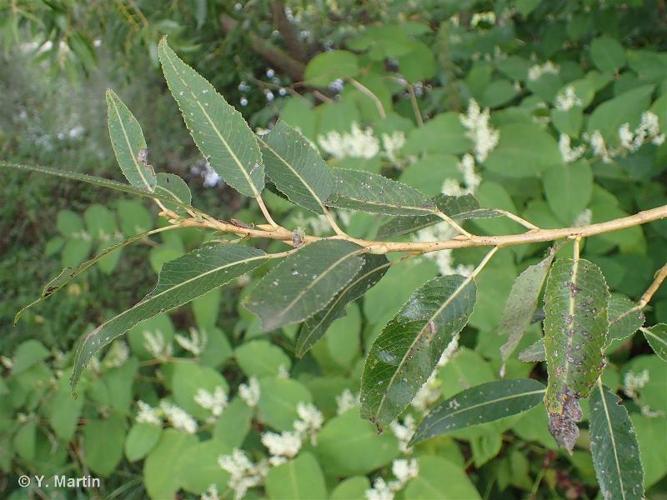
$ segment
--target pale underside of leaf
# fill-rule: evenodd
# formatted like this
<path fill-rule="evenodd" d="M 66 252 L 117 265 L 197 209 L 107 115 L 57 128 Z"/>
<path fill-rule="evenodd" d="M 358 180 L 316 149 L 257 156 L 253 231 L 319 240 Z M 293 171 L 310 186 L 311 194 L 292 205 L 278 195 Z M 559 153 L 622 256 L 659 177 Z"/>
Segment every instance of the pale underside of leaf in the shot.
<path fill-rule="evenodd" d="M 434 278 L 412 294 L 408 301 L 377 337 L 369 352 L 362 376 L 361 393 L 362 415 L 379 425 L 386 425 L 401 413 L 433 371 L 444 350 L 454 337 L 464 328 L 474 307 L 476 292 L 476 287 L 472 279 L 457 275 Z"/>
<path fill-rule="evenodd" d="M 476 386 L 461 392 L 441 403 L 428 414 L 419 426 L 411 441 L 415 443 L 439 435 L 447 434 L 459 429 L 488 422 L 518 414 L 528 410 L 541 402 L 545 391 L 544 385 L 532 379 L 523 379 L 519 380 L 503 380 L 490 382 Z"/>
<path fill-rule="evenodd" d="M 146 142 L 139 123 L 127 107 L 112 90 L 108 90 L 106 95 L 108 108 L 108 127 L 112 145 L 117 161 L 124 175 L 131 185 L 151 191 L 155 190 L 156 180 L 155 173 L 149 163 L 140 161 L 140 155 L 147 150 Z"/>
<path fill-rule="evenodd" d="M 227 184 L 246 196 L 258 197 L 264 186 L 264 169 L 258 144 L 255 136 L 239 112 L 227 103 L 211 84 L 178 57 L 163 38 L 159 44 L 158 55 L 162 65 L 165 78 L 172 94 L 179 106 L 186 124 L 196 144 L 213 169 L 220 175 Z"/>
<path fill-rule="evenodd" d="M 578 399 L 587 397 L 603 369 L 603 348 L 606 342 L 608 329 L 608 312 L 609 292 L 602 272 L 595 264 L 583 259 L 561 259 L 554 263 L 548 277 L 545 293 L 544 341 L 548 375 L 548 385 L 544 400 L 550 419 L 550 429 L 556 440 L 571 451 L 578 434 L 577 422 L 582 417 Z"/>
<path fill-rule="evenodd" d="M 213 289 L 226 284 L 233 279 L 256 268 L 270 257 L 260 250 L 235 244 L 226 245 L 212 244 L 200 248 L 164 265 L 160 273 L 156 287 L 139 303 L 104 323 L 83 337 L 75 350 L 75 361 L 71 381 L 74 388 L 85 365 L 95 353 L 138 323 L 159 314 L 180 306 Z"/>
<path fill-rule="evenodd" d="M 643 469 L 636 435 L 626 409 L 619 398 L 599 382 L 597 386 L 593 391 L 590 401 L 591 416 L 590 425 L 591 449 L 595 471 L 603 498 L 608 499 L 637 500 L 644 498 L 643 479 Z"/>
<path fill-rule="evenodd" d="M 335 179 L 334 190 L 327 201 L 327 205 L 339 208 L 353 209 L 373 213 L 379 213 L 387 215 L 411 215 L 424 216 L 435 213 L 436 209 L 434 202 L 421 192 L 412 187 L 377 174 L 361 171 L 345 169 L 335 169 Z"/>
<path fill-rule="evenodd" d="M 667 361 L 667 324 L 661 323 L 648 328 L 641 328 L 643 334 L 656 355 L 664 361 Z"/>
<path fill-rule="evenodd" d="M 363 266 L 364 258 L 360 255 L 364 250 L 357 245 L 343 240 L 321 240 L 306 246 L 283 260 L 259 281 L 245 302 L 245 307 L 259 317 L 264 331 L 270 331 L 289 324 L 301 322 L 323 309 L 345 285 L 349 283 Z"/>
<path fill-rule="evenodd" d="M 513 285 L 505 307 L 501 324 L 500 333 L 508 336 L 507 340 L 500 350 L 503 362 L 507 361 L 516 349 L 531 321 L 537 308 L 539 296 L 549 269 L 553 261 L 556 251 L 553 247 L 544 259 L 538 263 L 530 266 L 519 275 Z"/>
<path fill-rule="evenodd" d="M 321 157 L 319 153 L 298 130 L 292 128 L 283 121 L 279 121 L 274 127 L 269 134 L 260 140 L 263 151 L 264 161 L 267 174 L 277 188 L 295 204 L 319 214 L 325 213 L 326 209 L 324 204 L 334 188 L 334 178 L 329 168 Z"/>
<path fill-rule="evenodd" d="M 391 264 L 384 255 L 366 255 L 364 265 L 351 282 L 347 284 L 325 308 L 304 322 L 300 329 L 296 342 L 295 351 L 297 356 L 301 357 L 323 336 L 333 321 L 344 314 L 346 305 L 362 296 L 382 278 Z"/>
<path fill-rule="evenodd" d="M 612 350 L 619 346 L 622 342 L 632 336 L 644 323 L 645 319 L 642 310 L 636 308 L 636 303 L 622 295 L 615 294 L 610 297 L 609 304 L 609 332 L 606 345 L 605 350 Z"/>

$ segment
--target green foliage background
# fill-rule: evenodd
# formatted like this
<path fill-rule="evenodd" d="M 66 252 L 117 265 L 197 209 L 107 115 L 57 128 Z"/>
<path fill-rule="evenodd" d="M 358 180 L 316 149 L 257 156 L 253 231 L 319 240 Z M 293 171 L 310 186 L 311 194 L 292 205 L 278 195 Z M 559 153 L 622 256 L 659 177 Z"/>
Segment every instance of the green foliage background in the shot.
<path fill-rule="evenodd" d="M 286 2 L 288 28 L 270 10 L 281 2 L 197 2 L 13 2 L 0 8 L 3 56 L 0 80 L 0 154 L 2 158 L 121 179 L 107 136 L 104 90 L 112 86 L 141 122 L 155 169 L 182 175 L 193 194 L 193 204 L 219 217 L 261 222 L 254 206 L 222 183 L 206 187 L 205 164 L 191 140 L 158 68 L 157 43 L 165 33 L 175 51 L 207 78 L 257 128 L 268 128 L 278 117 L 300 130 L 328 156 L 328 165 L 385 174 L 435 197 L 446 185 L 472 190 L 482 207 L 507 209 L 544 228 L 568 226 L 579 220 L 603 221 L 667 203 L 667 146 L 649 135 L 636 148 L 624 146 L 619 129 L 638 130 L 646 110 L 657 116 L 660 134 L 667 132 L 665 30 L 663 2 L 541 2 L 533 0 L 498 2 Z M 295 498 L 284 478 L 295 474 L 303 498 L 362 498 L 378 479 L 395 480 L 394 459 L 417 459 L 419 473 L 402 486 L 398 498 L 593 498 L 599 493 L 588 446 L 588 409 L 585 403 L 582 433 L 572 456 L 559 449 L 548 431 L 544 408 L 421 442 L 409 451 L 390 428 L 380 436 L 355 408 L 339 412 L 338 396 L 358 393 L 363 361 L 374 339 L 414 290 L 441 271 L 479 262 L 482 250 L 458 250 L 451 261 L 422 258 L 394 264 L 382 281 L 335 323 L 304 359 L 293 355 L 296 328 L 288 326 L 265 335 L 258 320 L 238 304 L 253 291 L 242 281 L 137 326 L 86 372 L 76 400 L 72 401 L 67 383 L 73 344 L 80 335 L 140 300 L 150 289 L 162 265 L 199 246 L 208 235 L 194 230 L 168 231 L 107 257 L 55 297 L 28 311 L 16 326 L 11 325 L 16 311 L 40 295 L 42 286 L 64 266 L 76 265 L 114 241 L 166 224 L 145 202 L 46 177 L 2 173 L 0 192 L 0 347 L 0 492 L 8 498 L 89 496 L 131 498 L 199 497 L 213 483 L 222 497 L 233 498 L 228 475 L 217 464 L 218 457 L 240 447 L 256 462 L 269 455 L 260 438 L 265 431 L 291 431 L 299 403 L 314 403 L 325 419 L 315 441 L 307 438 L 295 460 L 274 468 L 247 497 Z M 500 250 L 477 282 L 477 305 L 460 339 L 460 348 L 437 373 L 434 391 L 443 400 L 477 384 L 498 380 L 502 364 L 500 327 L 505 303 L 517 274 L 543 258 L 546 244 Z M 667 495 L 667 451 L 659 444 L 667 430 L 667 367 L 640 334 L 616 340 L 602 380 L 623 398 L 637 433 L 648 498 Z M 581 255 L 601 268 L 611 289 L 624 300 L 638 300 L 667 254 L 666 221 L 587 239 Z M 458 165 L 477 143 L 459 119 L 470 113 L 470 98 L 490 112 L 490 128 L 499 132 L 499 142 L 484 159 L 475 158 L 476 186 Z M 103 487 L 90 491 L 21 489 L 16 485 L 19 474 L 56 474 L 101 476 Z M 136 422 L 139 399 L 156 408 L 162 399 L 182 407 L 198 421 L 194 435 L 167 421 L 160 425 Z M 321 220 L 270 192 L 266 197 L 270 211 L 290 229 L 321 232 Z M 346 230 L 358 237 L 375 237 L 382 218 L 370 214 L 342 214 Z M 345 152 L 331 145 L 357 128 L 372 130 L 375 146 Z M 230 404 L 218 416 L 193 401 L 198 388 L 213 392 L 221 386 Z M 509 359 L 504 370 L 507 378 L 545 378 L 545 365 Z M 510 220 L 492 219 L 472 222 L 469 230 L 482 234 L 516 233 L 521 228 Z M 667 289 L 660 290 L 646 311 L 646 325 L 667 321 Z M 256 407 L 248 406 L 238 392 L 254 376 L 261 393 Z M 146 331 L 162 337 L 172 350 L 160 357 L 146 349 Z M 577 160 L 567 161 L 558 146 L 566 133 L 573 149 L 586 148 Z M 519 353 L 540 337 L 539 323 L 533 323 L 517 349 Z M 174 337 L 196 339 L 207 338 L 200 351 L 187 350 Z M 406 139 L 400 148 L 387 147 L 382 136 Z M 593 147 L 593 132 L 600 131 L 607 153 Z M 419 420 L 424 411 L 414 407 L 408 412 Z"/>

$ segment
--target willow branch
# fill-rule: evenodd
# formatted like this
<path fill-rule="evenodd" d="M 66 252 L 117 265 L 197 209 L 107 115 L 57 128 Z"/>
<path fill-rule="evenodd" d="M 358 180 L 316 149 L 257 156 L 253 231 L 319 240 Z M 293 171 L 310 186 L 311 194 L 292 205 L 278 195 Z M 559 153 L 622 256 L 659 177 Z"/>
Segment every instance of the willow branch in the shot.
<path fill-rule="evenodd" d="M 638 303 L 633 309 L 636 310 L 643 309 L 650 301 L 667 277 L 667 263 L 662 268 L 657 271 L 654 277 L 654 280 L 649 287 L 644 293 L 640 299 Z"/>

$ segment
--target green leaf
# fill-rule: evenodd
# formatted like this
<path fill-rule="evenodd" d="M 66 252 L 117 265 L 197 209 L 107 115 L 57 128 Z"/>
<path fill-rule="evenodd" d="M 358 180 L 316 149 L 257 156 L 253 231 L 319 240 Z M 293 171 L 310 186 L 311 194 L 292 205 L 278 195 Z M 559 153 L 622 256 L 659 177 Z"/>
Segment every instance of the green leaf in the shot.
<path fill-rule="evenodd" d="M 154 191 L 157 181 L 153 168 L 147 163 L 147 145 L 140 124 L 128 108 L 112 90 L 108 89 L 106 93 L 107 109 L 107 122 L 112 145 L 117 161 L 125 177 L 131 185 L 150 191 Z"/>
<path fill-rule="evenodd" d="M 76 430 L 84 401 L 83 398 L 73 399 L 70 391 L 66 383 L 66 379 L 59 381 L 58 388 L 49 402 L 48 406 L 48 417 L 49 423 L 56 436 L 64 442 L 69 442 L 72 438 Z"/>
<path fill-rule="evenodd" d="M 181 469 L 186 451 L 197 444 L 196 436 L 171 429 L 167 429 L 162 432 L 158 443 L 149 454 L 144 463 L 143 470 L 143 478 L 146 491 L 151 498 L 160 499 L 173 498 L 181 485 Z"/>
<path fill-rule="evenodd" d="M 315 451 L 322 467 L 331 476 L 346 476 L 358 474 L 365 475 L 378 468 L 388 464 L 399 455 L 397 439 L 390 432 L 379 435 L 372 424 L 360 418 L 357 410 L 351 410 L 328 420 L 318 435 Z"/>
<path fill-rule="evenodd" d="M 339 482 L 331 494 L 330 500 L 366 500 L 366 491 L 371 488 L 370 480 L 364 476 L 354 476 Z"/>
<path fill-rule="evenodd" d="M 518 357 L 520 361 L 529 363 L 545 361 L 545 356 L 544 343 L 543 339 L 539 339 L 539 340 L 529 346 L 519 353 Z"/>
<path fill-rule="evenodd" d="M 548 382 L 545 404 L 550 417 L 550 430 L 558 442 L 571 451 L 578 435 L 577 421 L 582 419 L 578 399 L 587 397 L 604 367 L 602 349 L 606 343 L 608 328 L 608 311 L 609 293 L 603 274 L 596 265 L 586 260 L 565 258 L 554 262 L 547 281 L 545 295 L 544 343 L 547 362 Z"/>
<path fill-rule="evenodd" d="M 621 125 L 625 123 L 629 123 L 632 129 L 638 124 L 641 113 L 649 107 L 652 93 L 654 89 L 654 85 L 644 85 L 623 93 L 618 96 L 603 102 L 590 114 L 587 127 L 588 132 L 600 131 L 603 137 L 608 144 L 614 147 L 619 145 L 618 131 Z"/>
<path fill-rule="evenodd" d="M 283 121 L 279 121 L 261 142 L 267 174 L 279 190 L 289 198 L 294 203 L 316 213 L 321 214 L 326 211 L 324 203 L 333 191 L 334 185 L 334 178 L 329 168 L 321 157 L 318 151 L 298 130 L 291 127 Z"/>
<path fill-rule="evenodd" d="M 114 470 L 122 458 L 123 452 L 123 444 L 125 440 L 126 425 L 124 418 L 117 416 L 111 416 L 107 419 L 103 420 L 89 420 L 83 430 L 83 452 L 84 462 L 92 471 L 101 476 L 109 476 Z"/>
<path fill-rule="evenodd" d="M 415 155 L 427 153 L 456 154 L 462 154 L 468 152 L 472 145 L 471 141 L 466 135 L 466 130 L 460 121 L 459 114 L 452 112 L 438 114 L 434 118 L 425 123 L 423 127 L 415 128 L 409 133 L 404 146 L 401 151 L 403 155 Z"/>
<path fill-rule="evenodd" d="M 227 445 L 232 448 L 240 448 L 251 427 L 253 411 L 240 397 L 236 397 L 226 407 L 216 423 L 213 432 L 213 438 Z"/>
<path fill-rule="evenodd" d="M 636 333 L 644 323 L 645 319 L 642 310 L 636 308 L 636 303 L 624 296 L 617 294 L 613 294 L 610 298 L 608 306 L 609 328 L 607 343 L 605 347 L 605 351 L 610 352 L 620 345 L 623 341 Z"/>
<path fill-rule="evenodd" d="M 572 164 L 562 165 L 555 165 L 544 172 L 543 177 L 544 189 L 547 201 L 551 209 L 561 222 L 568 225 L 573 223 L 576 218 L 588 205 L 591 199 L 593 186 L 593 173 L 587 161 L 581 160 Z"/>
<path fill-rule="evenodd" d="M 168 86 L 181 111 L 186 124 L 196 144 L 213 169 L 232 187 L 246 196 L 257 197 L 264 186 L 264 170 L 260 151 L 255 136 L 239 112 L 229 105 L 210 83 L 179 58 L 163 38 L 159 43 L 158 54 Z"/>
<path fill-rule="evenodd" d="M 515 350 L 531 322 L 538 305 L 538 301 L 543 285 L 556 253 L 557 249 L 553 247 L 545 258 L 538 263 L 530 266 L 523 271 L 514 282 L 504 310 L 499 334 L 507 336 L 507 340 L 500 350 L 503 362 L 506 363 Z"/>
<path fill-rule="evenodd" d="M 200 389 L 206 390 L 210 393 L 214 393 L 216 389 L 221 388 L 226 394 L 229 392 L 227 383 L 223 376 L 216 370 L 207 366 L 202 366 L 198 363 L 186 360 L 178 360 L 174 365 L 171 377 L 171 388 L 175 402 L 182 408 L 190 414 L 199 419 L 204 420 L 212 415 L 210 410 L 204 408 L 196 402 L 196 395 Z"/>
<path fill-rule="evenodd" d="M 471 195 L 455 196 L 450 196 L 441 194 L 432 199 L 438 210 L 459 222 L 469 219 L 484 217 L 491 217 L 501 215 L 491 210 L 480 210 L 477 200 Z M 379 228 L 378 233 L 378 238 L 384 239 L 406 235 L 436 224 L 443 221 L 441 218 L 434 214 L 431 215 L 417 216 L 393 217 Z"/>
<path fill-rule="evenodd" d="M 626 59 L 624 50 L 621 44 L 614 38 L 607 36 L 602 36 L 593 40 L 590 47 L 591 56 L 592 60 L 596 67 L 602 71 L 611 72 L 615 72 L 625 65 Z"/>
<path fill-rule="evenodd" d="M 503 380 L 490 382 L 470 388 L 442 402 L 427 415 L 420 425 L 412 439 L 414 443 L 439 435 L 447 434 L 456 430 L 496 420 L 521 413 L 528 410 L 541 402 L 545 391 L 544 385 L 532 379 L 519 379 L 517 380 Z"/>
<path fill-rule="evenodd" d="M 277 376 L 281 373 L 281 369 L 289 371 L 291 367 L 291 360 L 283 350 L 267 341 L 263 340 L 258 340 L 249 342 L 243 344 L 236 349 L 234 355 L 242 371 L 249 377 L 254 376 L 258 378 L 269 376 Z"/>
<path fill-rule="evenodd" d="M 185 207 L 190 206 L 192 197 L 189 187 L 182 178 L 174 174 L 161 172 L 157 174 L 157 181 L 156 192 L 162 195 L 166 208 L 181 214 L 187 214 Z"/>
<path fill-rule="evenodd" d="M 162 427 L 159 425 L 138 422 L 132 426 L 126 438 L 124 447 L 125 455 L 130 462 L 134 462 L 143 458 L 153 449 L 158 442 L 162 433 Z"/>
<path fill-rule="evenodd" d="M 262 319 L 263 331 L 270 331 L 285 325 L 302 321 L 315 314 L 327 305 L 343 287 L 353 279 L 364 263 L 364 259 L 360 254 L 363 249 L 355 244 L 340 240 L 321 240 L 306 246 L 283 260 L 260 280 L 247 298 L 245 306 Z"/>
<path fill-rule="evenodd" d="M 388 424 L 403 411 L 432 372 L 446 347 L 466 324 L 475 304 L 476 286 L 472 279 L 457 275 L 436 277 L 413 293 L 399 312 L 387 325 L 374 342 L 369 352 L 362 377 L 361 386 L 362 415 L 378 425 Z"/>
<path fill-rule="evenodd" d="M 489 155 L 484 164 L 489 171 L 508 177 L 533 177 L 538 176 L 550 166 L 563 163 L 557 143 L 550 134 L 535 126 L 521 123 L 514 123 L 499 127 L 500 139 L 498 145 Z M 529 143 L 530 147 L 526 147 Z"/>
<path fill-rule="evenodd" d="M 362 171 L 343 169 L 335 169 L 335 190 L 327 201 L 327 205 L 339 208 L 344 208 L 389 215 L 425 215 L 432 214 L 436 207 L 434 203 L 424 194 L 412 187 L 373 173 Z"/>
<path fill-rule="evenodd" d="M 14 355 L 12 370 L 12 375 L 17 375 L 27 370 L 34 365 L 50 356 L 49 352 L 41 342 L 36 340 L 28 340 L 21 343 L 17 348 Z"/>
<path fill-rule="evenodd" d="M 156 287 L 139 303 L 104 323 L 83 337 L 76 348 L 74 368 L 71 380 L 72 387 L 75 387 L 83 369 L 92 356 L 100 349 L 141 321 L 184 304 L 214 288 L 221 286 L 261 265 L 269 257 L 263 252 L 253 248 L 233 244 L 229 245 L 209 244 L 164 265 L 158 279 Z"/>
<path fill-rule="evenodd" d="M 30 462 L 35 459 L 36 433 L 37 433 L 37 422 L 33 419 L 21 425 L 21 426 L 13 437 L 12 444 L 18 456 L 24 460 Z"/>
<path fill-rule="evenodd" d="M 325 481 L 322 471 L 317 461 L 311 453 L 304 452 L 294 459 L 270 469 L 266 477 L 265 484 L 269 499 L 287 499 L 300 500 L 323 499 L 327 497 Z"/>
<path fill-rule="evenodd" d="M 310 403 L 312 400 L 312 395 L 304 385 L 293 379 L 273 378 L 264 378 L 259 381 L 260 387 L 260 398 L 258 404 L 258 417 L 261 422 L 280 431 L 285 431 L 292 430 L 294 421 L 298 419 L 297 407 L 299 403 Z"/>
<path fill-rule="evenodd" d="M 627 500 L 644 498 L 643 477 L 643 470 L 640 458 L 640 453 L 636 435 L 626 409 L 619 398 L 599 382 L 590 399 L 590 426 L 591 448 L 595 470 L 602 496 L 606 498 L 617 498 Z"/>
<path fill-rule="evenodd" d="M 347 305 L 362 296 L 382 278 L 391 264 L 383 255 L 369 255 L 364 256 L 364 264 L 355 277 L 341 289 L 332 301 L 323 309 L 304 322 L 300 329 L 296 340 L 295 351 L 300 358 L 324 335 L 331 324 L 344 313 Z"/>
<path fill-rule="evenodd" d="M 439 456 L 424 455 L 417 458 L 419 474 L 409 481 L 404 491 L 404 498 L 412 500 L 477 500 L 482 498 L 478 492 L 463 468 Z"/>
<path fill-rule="evenodd" d="M 648 328 L 641 328 L 642 331 L 647 341 L 657 356 L 661 358 L 663 361 L 667 361 L 667 324 L 661 323 Z"/>
<path fill-rule="evenodd" d="M 322 52 L 311 59 L 306 67 L 304 77 L 307 84 L 314 86 L 325 87 L 337 79 L 353 78 L 358 75 L 359 70 L 357 56 L 350 52 L 342 50 L 332 50 L 330 51 Z"/>
<path fill-rule="evenodd" d="M 210 485 L 215 485 L 218 491 L 224 491 L 227 486 L 230 476 L 228 472 L 222 469 L 218 463 L 218 458 L 223 455 L 229 455 L 232 451 L 231 447 L 221 442 L 214 440 L 206 440 L 188 447 L 184 452 L 181 460 L 179 473 L 182 488 L 186 491 L 200 495 L 204 493 Z"/>

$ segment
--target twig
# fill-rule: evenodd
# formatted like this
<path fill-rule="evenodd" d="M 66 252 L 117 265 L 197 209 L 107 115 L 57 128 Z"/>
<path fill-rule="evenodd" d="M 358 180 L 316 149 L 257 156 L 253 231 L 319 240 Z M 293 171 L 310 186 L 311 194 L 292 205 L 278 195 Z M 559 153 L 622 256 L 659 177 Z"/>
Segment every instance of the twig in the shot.
<path fill-rule="evenodd" d="M 468 237 L 472 237 L 473 235 L 464 229 L 455 221 L 452 218 L 440 211 L 435 212 L 438 217 L 442 219 L 447 223 L 454 229 L 462 235 Z"/>
<path fill-rule="evenodd" d="M 383 105 L 380 99 L 367 87 L 360 82 L 353 78 L 349 78 L 350 83 L 358 90 L 365 95 L 371 99 L 374 103 L 376 107 L 381 118 L 386 118 L 386 113 Z"/>
<path fill-rule="evenodd" d="M 420 110 L 414 90 L 413 86 L 409 83 L 407 83 L 407 86 L 410 97 L 411 104 L 414 112 L 417 124 L 421 128 L 424 124 L 423 118 Z"/>
<path fill-rule="evenodd" d="M 663 282 L 667 277 L 667 263 L 662 268 L 658 270 L 654 276 L 654 280 L 648 288 L 641 297 L 637 304 L 632 310 L 637 310 L 642 309 L 649 303 L 653 296 L 661 286 Z"/>

